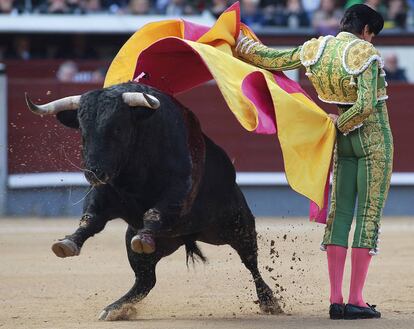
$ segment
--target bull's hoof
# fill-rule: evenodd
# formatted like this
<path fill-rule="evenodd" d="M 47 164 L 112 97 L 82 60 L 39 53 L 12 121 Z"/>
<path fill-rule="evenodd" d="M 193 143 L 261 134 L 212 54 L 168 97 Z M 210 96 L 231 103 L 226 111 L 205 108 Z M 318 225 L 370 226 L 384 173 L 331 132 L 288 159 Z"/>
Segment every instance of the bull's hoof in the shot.
<path fill-rule="evenodd" d="M 72 241 L 68 239 L 64 239 L 54 243 L 51 248 L 55 255 L 62 258 L 68 257 L 77 256 L 80 254 L 80 248 Z"/>
<path fill-rule="evenodd" d="M 136 317 L 137 311 L 133 304 L 125 304 L 118 308 L 111 308 L 109 307 L 103 310 L 100 314 L 98 318 L 99 320 L 104 321 L 117 321 L 128 320 L 132 319 Z"/>
<path fill-rule="evenodd" d="M 155 242 L 152 237 L 148 234 L 142 233 L 140 233 L 136 235 L 131 239 L 131 249 L 135 252 L 140 254 L 144 253 L 145 254 L 150 254 L 154 252 L 155 252 Z"/>
<path fill-rule="evenodd" d="M 260 303 L 260 309 L 262 313 L 267 314 L 275 315 L 279 314 L 283 314 L 284 312 L 282 308 L 279 304 L 278 300 L 274 297 L 273 298 L 265 302 Z"/>

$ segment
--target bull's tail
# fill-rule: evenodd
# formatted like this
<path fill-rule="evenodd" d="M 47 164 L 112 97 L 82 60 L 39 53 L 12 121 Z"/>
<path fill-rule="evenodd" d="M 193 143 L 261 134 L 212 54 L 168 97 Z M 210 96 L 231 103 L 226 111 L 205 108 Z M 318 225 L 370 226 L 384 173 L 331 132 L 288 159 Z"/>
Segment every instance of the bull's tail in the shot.
<path fill-rule="evenodd" d="M 186 252 L 186 261 L 187 267 L 189 264 L 190 259 L 193 264 L 197 261 L 201 260 L 204 264 L 207 260 L 207 259 L 203 254 L 194 240 L 190 239 L 186 239 L 184 240 Z"/>

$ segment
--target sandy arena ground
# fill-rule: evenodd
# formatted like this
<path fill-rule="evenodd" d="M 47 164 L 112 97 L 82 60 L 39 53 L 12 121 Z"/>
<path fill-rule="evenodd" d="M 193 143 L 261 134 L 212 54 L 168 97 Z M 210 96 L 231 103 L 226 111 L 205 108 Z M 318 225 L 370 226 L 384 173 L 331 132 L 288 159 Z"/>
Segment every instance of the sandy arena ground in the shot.
<path fill-rule="evenodd" d="M 51 242 L 69 233 L 77 226 L 77 220 L 6 219 L 0 221 L 0 328 L 81 328 L 155 328 L 159 329 L 192 328 L 247 328 L 283 328 L 376 328 L 414 329 L 414 218 L 388 218 L 384 220 L 380 255 L 374 259 L 365 293 L 367 301 L 378 304 L 383 316 L 382 320 L 332 321 L 327 318 L 328 281 L 325 256 L 318 248 L 323 228 L 319 225 L 309 223 L 304 219 L 274 219 L 257 219 L 260 253 L 260 269 L 265 279 L 272 288 L 279 291 L 285 304 L 286 315 L 268 316 L 260 314 L 250 276 L 233 250 L 226 246 L 218 247 L 200 244 L 209 261 L 207 265 L 200 264 L 186 268 L 183 249 L 161 261 L 157 269 L 157 284 L 148 297 L 138 305 L 136 318 L 132 321 L 114 322 L 97 321 L 97 316 L 103 308 L 119 297 L 133 285 L 133 275 L 128 263 L 124 247 L 125 224 L 119 220 L 109 224 L 104 232 L 89 240 L 85 245 L 79 257 L 59 259 L 50 250 Z M 349 282 L 349 263 L 347 263 L 345 287 L 344 292 L 347 297 Z M 272 239 L 278 252 L 272 259 L 270 255 Z"/>

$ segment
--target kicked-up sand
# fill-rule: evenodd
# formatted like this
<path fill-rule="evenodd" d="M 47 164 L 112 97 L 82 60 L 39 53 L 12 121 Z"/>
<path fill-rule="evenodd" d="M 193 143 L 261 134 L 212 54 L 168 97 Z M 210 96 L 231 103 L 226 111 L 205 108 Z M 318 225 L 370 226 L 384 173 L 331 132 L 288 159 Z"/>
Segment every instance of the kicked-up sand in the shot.
<path fill-rule="evenodd" d="M 134 277 L 127 260 L 124 243 L 125 225 L 120 219 L 108 224 L 104 231 L 87 241 L 78 257 L 59 259 L 50 250 L 52 242 L 73 232 L 79 222 L 75 219 L 0 219 L 0 328 L 52 328 L 56 329 L 71 328 L 144 328 L 165 329 L 186 328 L 190 329 L 203 328 L 243 329 L 338 328 L 413 329 L 414 323 L 414 218 L 387 218 L 383 220 L 380 249 L 382 253 L 373 259 L 365 291 L 366 302 L 377 304 L 384 317 L 378 320 L 334 321 L 327 319 L 329 288 L 325 253 L 319 250 L 323 229 L 322 225 L 310 223 L 305 219 L 273 218 L 257 219 L 257 228 L 259 236 L 259 267 L 265 280 L 281 299 L 286 314 L 274 316 L 260 314 L 253 282 L 248 271 L 243 266 L 234 250 L 227 246 L 212 246 L 200 243 L 200 247 L 209 260 L 207 264 L 197 264 L 186 267 L 184 248 L 159 262 L 157 269 L 157 283 L 146 299 L 136 305 L 136 314 L 131 321 L 111 322 L 98 321 L 97 317 L 103 308 L 120 297 L 132 286 Z M 350 270 L 348 258 L 345 275 L 344 296 L 348 295 Z"/>

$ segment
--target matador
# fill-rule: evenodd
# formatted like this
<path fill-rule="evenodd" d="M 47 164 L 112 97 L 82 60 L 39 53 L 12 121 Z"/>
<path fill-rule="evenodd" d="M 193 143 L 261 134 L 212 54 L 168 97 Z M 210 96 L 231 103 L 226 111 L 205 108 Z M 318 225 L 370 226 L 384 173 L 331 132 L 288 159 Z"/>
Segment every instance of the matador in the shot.
<path fill-rule="evenodd" d="M 393 142 L 386 105 L 387 94 L 383 60 L 371 41 L 383 28 L 384 21 L 381 15 L 366 5 L 353 5 L 346 11 L 340 25 L 340 33 L 336 36 L 325 36 L 309 40 L 299 47 L 288 50 L 275 50 L 247 37 L 241 32 L 236 49 L 237 56 L 246 62 L 265 69 L 282 71 L 305 67 L 307 76 L 315 89 L 321 101 L 337 105 L 338 115 L 330 115 L 337 128 L 337 137 L 333 165 L 333 180 L 329 214 L 321 249 L 327 251 L 328 267 L 330 282 L 330 304 L 329 313 L 331 319 L 379 318 L 381 314 L 371 305 L 365 303 L 362 293 L 372 256 L 378 253 L 378 245 L 382 212 L 388 193 L 392 169 L 393 153 Z M 348 238 L 356 207 L 356 223 L 352 246 L 352 268 L 349 299 L 347 305 L 343 303 L 342 286 L 344 268 L 348 245 Z"/>

